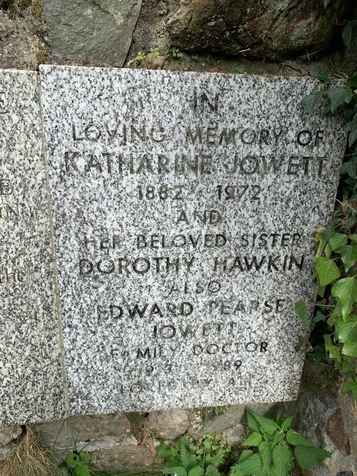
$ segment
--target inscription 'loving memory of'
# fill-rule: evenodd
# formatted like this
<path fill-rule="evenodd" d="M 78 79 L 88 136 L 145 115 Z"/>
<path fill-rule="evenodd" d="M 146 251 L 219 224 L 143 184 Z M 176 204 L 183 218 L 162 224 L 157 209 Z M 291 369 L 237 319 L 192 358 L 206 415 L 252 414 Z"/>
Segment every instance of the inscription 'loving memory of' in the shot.
<path fill-rule="evenodd" d="M 303 356 L 295 350 L 301 330 L 294 308 L 294 301 L 315 299 L 310 273 L 313 260 L 313 238 L 316 227 L 326 223 L 332 211 L 345 137 L 335 119 L 305 114 L 299 104 L 302 98 L 316 87 L 315 81 L 304 78 L 270 78 L 208 74 L 90 69 L 45 66 L 41 68 L 45 131 L 48 145 L 49 174 L 60 304 L 71 413 L 101 413 L 119 410 L 146 410 L 179 406 L 202 406 L 244 402 L 293 400 L 297 395 Z M 0 189 L 9 194 L 12 185 L 4 181 Z"/>

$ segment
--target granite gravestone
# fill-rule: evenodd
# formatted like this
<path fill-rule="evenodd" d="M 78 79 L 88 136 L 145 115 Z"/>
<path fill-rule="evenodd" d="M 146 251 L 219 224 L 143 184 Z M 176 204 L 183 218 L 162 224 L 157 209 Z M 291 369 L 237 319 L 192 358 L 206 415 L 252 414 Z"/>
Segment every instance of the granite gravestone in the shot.
<path fill-rule="evenodd" d="M 71 413 L 97 413 L 118 410 L 145 410 L 183 406 L 189 407 L 248 402 L 282 401 L 296 399 L 304 355 L 295 350 L 302 329 L 293 308 L 296 300 L 314 300 L 315 290 L 311 280 L 311 265 L 314 259 L 313 240 L 316 227 L 327 222 L 333 209 L 340 163 L 346 138 L 336 118 L 305 114 L 300 105 L 301 99 L 318 86 L 316 81 L 308 79 L 146 71 L 93 69 L 42 66 L 41 75 L 54 223 L 54 240 L 58 262 L 59 292 Z"/>
<path fill-rule="evenodd" d="M 0 314 L 0 426 L 21 424 L 59 418 L 63 415 L 64 407 L 63 394 L 64 390 L 61 352 L 59 338 L 58 315 L 56 311 L 51 230 L 48 212 L 49 204 L 43 153 L 38 78 L 36 73 L 12 71 L 0 71 L 0 120 L 1 126 L 0 149 L 0 295 L 1 299 Z"/>

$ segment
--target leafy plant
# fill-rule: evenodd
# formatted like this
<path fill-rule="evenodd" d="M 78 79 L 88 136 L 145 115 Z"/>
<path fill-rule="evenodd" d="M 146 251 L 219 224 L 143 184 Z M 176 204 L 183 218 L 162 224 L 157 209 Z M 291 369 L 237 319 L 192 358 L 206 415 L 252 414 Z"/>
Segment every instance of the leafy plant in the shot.
<path fill-rule="evenodd" d="M 306 469 L 312 468 L 324 459 L 330 456 L 328 452 L 315 446 L 301 435 L 291 428 L 292 416 L 283 421 L 278 417 L 276 421 L 267 418 L 247 409 L 248 425 L 252 432 L 250 436 L 241 444 L 252 449 L 244 449 L 238 461 L 232 468 L 230 476 L 286 476 L 293 467 L 295 461 L 301 468 Z"/>
<path fill-rule="evenodd" d="M 150 48 L 150 52 L 146 53 L 140 50 L 137 54 L 134 60 L 138 62 L 139 63 L 143 63 L 145 67 L 146 68 L 150 68 L 152 65 L 152 60 L 160 55 L 159 49 L 157 48 Z"/>
<path fill-rule="evenodd" d="M 183 53 L 181 52 L 180 51 L 178 48 L 174 47 L 172 49 L 172 57 L 178 59 L 182 57 L 183 57 Z"/>
<path fill-rule="evenodd" d="M 351 391 L 357 400 L 357 236 L 356 232 L 357 218 L 357 72 L 350 76 L 344 83 L 330 88 L 332 73 L 327 72 L 316 75 L 323 83 L 321 88 L 303 99 L 302 104 L 310 114 L 323 97 L 327 103 L 325 109 L 326 114 L 341 114 L 344 122 L 344 128 L 348 133 L 348 152 L 341 170 L 344 179 L 341 192 L 341 199 L 335 213 L 335 217 L 327 228 L 322 227 L 317 231 L 316 241 L 318 245 L 316 257 L 315 270 L 318 287 L 318 294 L 324 299 L 316 304 L 323 311 L 315 314 L 325 323 L 324 330 L 324 346 L 329 358 L 334 362 L 335 367 L 344 377 L 341 389 L 343 393 Z M 306 304 L 299 302 L 296 306 L 296 312 L 301 318 L 306 329 L 313 330 L 314 322 L 310 324 L 307 317 Z"/>
<path fill-rule="evenodd" d="M 89 464 L 91 459 L 90 455 L 86 452 L 82 451 L 78 453 L 73 451 L 65 460 L 66 463 L 71 470 L 74 476 L 91 476 L 91 472 L 89 468 Z"/>
<path fill-rule="evenodd" d="M 157 454 L 167 462 L 162 473 L 174 476 L 219 476 L 220 473 L 218 469 L 224 462 L 231 450 L 231 448 L 223 442 L 221 435 L 204 435 L 200 440 L 194 441 L 188 441 L 185 437 L 181 437 L 178 441 L 175 446 L 171 447 L 166 446 L 162 441 L 157 449 Z"/>

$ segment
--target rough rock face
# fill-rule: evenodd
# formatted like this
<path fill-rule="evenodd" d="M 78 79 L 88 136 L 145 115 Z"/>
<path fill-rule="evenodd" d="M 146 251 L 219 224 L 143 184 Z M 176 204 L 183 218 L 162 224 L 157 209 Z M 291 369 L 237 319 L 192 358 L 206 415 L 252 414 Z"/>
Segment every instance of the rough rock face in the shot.
<path fill-rule="evenodd" d="M 53 54 L 60 57 L 62 61 L 73 61 L 77 63 L 88 64 L 122 66 L 129 50 L 133 30 L 136 24 L 141 7 L 141 0 L 43 0 L 43 7 L 47 22 L 50 41 Z"/>
<path fill-rule="evenodd" d="M 336 29 L 338 23 L 347 12 L 346 4 L 351 3 L 340 0 L 332 1 L 326 9 L 323 0 L 182 0 L 180 9 L 171 17 L 168 26 L 172 39 L 177 47 L 190 51 L 206 51 L 231 55 L 244 54 L 249 57 L 279 60 L 290 54 L 301 52 L 305 54 L 314 52 L 325 47 L 329 42 Z"/>

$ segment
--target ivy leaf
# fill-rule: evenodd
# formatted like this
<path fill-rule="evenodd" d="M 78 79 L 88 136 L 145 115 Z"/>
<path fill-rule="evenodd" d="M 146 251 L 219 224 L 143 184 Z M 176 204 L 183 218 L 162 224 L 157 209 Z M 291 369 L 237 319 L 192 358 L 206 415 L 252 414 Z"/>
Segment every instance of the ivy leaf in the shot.
<path fill-rule="evenodd" d="M 295 311 L 296 313 L 300 318 L 302 322 L 302 328 L 305 329 L 309 329 L 310 325 L 308 317 L 307 306 L 305 302 L 301 301 L 297 301 L 296 303 L 295 301 Z"/>
<path fill-rule="evenodd" d="M 327 8 L 327 7 L 331 1 L 332 0 L 324 0 L 324 7 Z"/>
<path fill-rule="evenodd" d="M 346 173 L 352 178 L 354 179 L 357 178 L 357 156 L 353 157 L 349 160 L 343 164 L 340 170 L 340 174 L 342 175 Z"/>
<path fill-rule="evenodd" d="M 320 463 L 324 459 L 331 456 L 330 453 L 322 449 L 314 447 L 308 447 L 300 445 L 294 448 L 294 452 L 299 466 L 304 469 L 308 469 L 312 468 Z"/>
<path fill-rule="evenodd" d="M 287 475 L 292 468 L 293 464 L 293 454 L 291 450 L 286 446 L 279 445 L 273 448 L 272 453 L 273 466 L 275 471 L 275 475 L 283 476 Z"/>
<path fill-rule="evenodd" d="M 338 107 L 342 105 L 350 102 L 353 96 L 353 95 L 352 91 L 350 87 L 346 85 L 340 85 L 342 86 L 337 86 L 330 91 L 328 92 L 328 96 L 331 102 L 331 110 L 332 114 L 335 112 Z"/>
<path fill-rule="evenodd" d="M 294 446 L 300 445 L 307 446 L 314 446 L 314 445 L 297 432 L 293 430 L 289 430 L 287 433 L 286 438 L 288 442 L 289 443 Z"/>
<path fill-rule="evenodd" d="M 262 441 L 262 435 L 258 432 L 254 432 L 241 444 L 244 446 L 258 446 Z"/>
<path fill-rule="evenodd" d="M 342 307 L 342 317 L 344 321 L 351 311 L 353 305 L 357 300 L 357 283 L 355 277 L 349 277 L 340 280 L 333 285 L 331 291 L 332 296 L 337 298 L 340 300 Z"/>
<path fill-rule="evenodd" d="M 342 261 L 345 267 L 346 273 L 357 261 L 357 246 L 345 245 L 341 247 L 336 251 L 341 255 L 341 257 Z"/>
<path fill-rule="evenodd" d="M 315 266 L 321 286 L 324 286 L 330 283 L 336 279 L 340 277 L 340 272 L 337 266 L 332 259 L 327 258 L 323 257 L 319 257 L 316 261 L 316 265 Z"/>
<path fill-rule="evenodd" d="M 321 72 L 314 75 L 313 76 L 317 79 L 324 82 L 325 86 L 326 85 L 330 84 L 332 75 L 332 71 L 323 71 L 325 72 Z M 326 0 L 329 1 L 331 0 Z"/>
<path fill-rule="evenodd" d="M 330 238 L 329 241 L 331 248 L 334 251 L 347 243 L 347 236 L 344 234 L 337 233 L 333 233 Z"/>
<path fill-rule="evenodd" d="M 338 319 L 336 323 L 336 334 L 339 342 L 344 343 L 350 343 L 357 342 L 357 316 L 349 316 L 347 321 L 343 321 L 342 319 Z"/>
<path fill-rule="evenodd" d="M 346 80 L 346 84 L 352 88 L 357 88 L 357 72 L 355 72 Z"/>
<path fill-rule="evenodd" d="M 310 114 L 312 114 L 316 107 L 316 106 L 322 97 L 324 93 L 320 90 L 313 93 L 305 96 L 300 103 L 303 108 Z"/>
<path fill-rule="evenodd" d="M 349 147 L 353 147 L 352 146 L 355 142 L 357 139 L 357 126 L 355 126 L 351 131 L 349 134 L 348 139 L 348 143 Z"/>
<path fill-rule="evenodd" d="M 340 363 L 341 361 L 340 349 L 336 346 L 332 344 L 330 335 L 324 335 L 325 344 L 325 348 L 328 353 L 329 351 L 329 355 L 331 359 L 335 360 Z"/>
<path fill-rule="evenodd" d="M 354 21 L 347 22 L 343 29 L 342 33 L 342 37 L 344 42 L 348 49 L 349 47 L 350 49 L 352 42 L 352 35 L 354 26 L 356 26 L 357 25 L 357 21 L 356 20 Z"/>
<path fill-rule="evenodd" d="M 351 342 L 344 344 L 342 351 L 342 354 L 351 357 L 357 357 L 357 342 L 355 341 L 356 342 Z"/>

